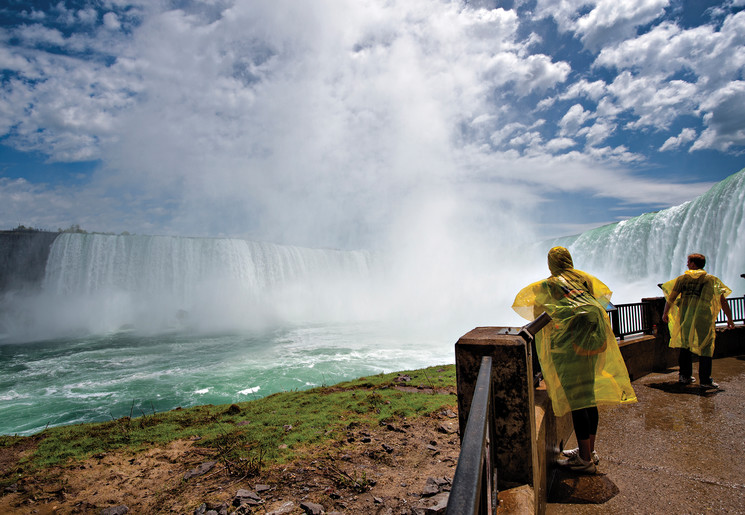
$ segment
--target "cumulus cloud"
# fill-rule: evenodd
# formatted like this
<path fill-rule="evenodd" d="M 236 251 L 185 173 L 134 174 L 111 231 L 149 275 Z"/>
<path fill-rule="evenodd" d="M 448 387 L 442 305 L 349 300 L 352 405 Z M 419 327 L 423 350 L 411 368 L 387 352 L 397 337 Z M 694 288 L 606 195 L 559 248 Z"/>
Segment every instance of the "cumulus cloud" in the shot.
<path fill-rule="evenodd" d="M 7 77 L 0 92 L 0 135 L 4 144 L 66 162 L 97 160 L 101 164 L 83 184 L 68 189 L 40 184 L 6 182 L 0 191 L 54 199 L 65 221 L 83 203 L 101 210 L 99 230 L 242 236 L 299 244 L 351 247 L 372 244 L 414 206 L 432 205 L 421 197 L 448 198 L 481 228 L 510 218 L 510 199 L 517 195 L 531 208 L 553 193 L 559 177 L 562 191 L 659 204 L 659 182 L 633 173 L 633 166 L 645 158 L 615 138 L 627 131 L 676 131 L 659 149 L 671 150 L 689 142 L 676 124 L 681 115 L 701 119 L 700 135 L 692 147 L 731 150 L 742 145 L 742 46 L 743 13 L 722 15 L 721 23 L 686 29 L 657 19 L 668 3 L 660 0 L 538 2 L 535 12 L 554 21 L 559 29 L 582 42 L 591 67 L 550 55 L 551 42 L 534 32 L 522 2 L 513 10 L 438 0 L 348 2 L 344 0 L 249 2 L 225 0 L 218 2 L 181 2 L 178 10 L 157 2 L 107 2 L 101 10 L 71 8 L 62 2 L 47 11 L 23 10 L 23 22 L 0 29 L 0 65 Z M 680 186 L 681 197 L 703 191 L 708 182 Z M 20 213 L 48 223 L 37 210 L 19 207 Z M 95 219 L 92 208 L 79 216 Z M 72 198 L 69 209 L 60 202 Z"/>
<path fill-rule="evenodd" d="M 605 45 L 622 40 L 635 35 L 637 27 L 650 23 L 663 14 L 665 9 L 669 4 L 669 0 L 629 0 L 621 2 L 614 0 L 567 0 L 560 2 L 549 0 L 538 0 L 535 13 L 540 17 L 551 16 L 555 20 L 560 30 L 576 33 L 588 49 L 597 50 Z"/>
<path fill-rule="evenodd" d="M 562 118 L 558 125 L 561 127 L 561 135 L 572 135 L 577 133 L 582 125 L 592 116 L 592 113 L 585 110 L 581 104 L 574 104 Z"/>
<path fill-rule="evenodd" d="M 717 118 L 710 110 L 716 108 L 717 100 L 727 98 L 727 90 L 734 88 L 745 67 L 745 12 L 740 12 L 726 17 L 719 29 L 713 24 L 684 29 L 670 22 L 664 22 L 642 35 L 603 49 L 596 59 L 594 65 L 619 70 L 619 74 L 608 88 L 615 101 L 623 110 L 631 110 L 638 118 L 631 124 L 631 128 L 648 126 L 666 130 L 676 118 L 685 115 L 697 116 L 704 110 L 706 120 Z M 714 145 L 718 148 L 729 148 L 727 138 L 714 144 L 718 132 L 714 128 L 696 148 L 707 148 Z"/>
<path fill-rule="evenodd" d="M 706 112 L 704 119 L 707 127 L 691 148 L 691 150 L 710 148 L 726 150 L 733 146 L 742 146 L 745 142 L 745 124 L 743 117 L 745 113 L 745 81 L 737 81 L 731 83 L 715 92 L 703 101 L 701 106 Z"/>
<path fill-rule="evenodd" d="M 677 149 L 686 144 L 696 139 L 697 133 L 694 129 L 688 128 L 684 128 L 678 136 L 668 138 L 660 148 L 660 151 L 669 151 Z"/>

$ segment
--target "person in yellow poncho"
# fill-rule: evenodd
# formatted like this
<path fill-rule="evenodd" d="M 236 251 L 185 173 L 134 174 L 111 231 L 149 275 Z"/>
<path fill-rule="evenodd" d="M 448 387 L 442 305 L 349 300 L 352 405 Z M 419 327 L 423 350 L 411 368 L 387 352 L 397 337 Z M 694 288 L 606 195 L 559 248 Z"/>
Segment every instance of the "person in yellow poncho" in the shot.
<path fill-rule="evenodd" d="M 731 295 L 731 289 L 724 285 L 719 278 L 709 274 L 704 270 L 706 259 L 702 254 L 690 254 L 687 263 L 688 270 L 682 275 L 661 285 L 666 298 L 666 302 L 661 321 L 668 323 L 670 334 L 670 348 L 679 348 L 679 383 L 688 385 L 696 380 L 692 375 L 692 353 L 699 355 L 699 376 L 700 386 L 706 388 L 719 388 L 718 384 L 713 381 L 711 376 L 715 337 L 715 322 L 720 309 L 725 313 L 728 328 L 734 328 L 731 310 L 725 296 Z"/>
<path fill-rule="evenodd" d="M 548 267 L 552 275 L 546 279 L 530 284 L 518 293 L 512 307 L 522 317 L 532 320 L 545 311 L 553 320 L 536 335 L 536 348 L 546 386 L 555 414 L 560 417 L 571 411 L 578 448 L 564 452 L 565 458 L 558 460 L 559 464 L 578 472 L 595 473 L 598 460 L 595 445 L 599 416 L 597 406 L 636 402 L 636 397 L 607 315 L 606 309 L 612 293 L 606 285 L 592 275 L 575 269 L 569 251 L 563 247 L 553 247 L 548 254 Z"/>

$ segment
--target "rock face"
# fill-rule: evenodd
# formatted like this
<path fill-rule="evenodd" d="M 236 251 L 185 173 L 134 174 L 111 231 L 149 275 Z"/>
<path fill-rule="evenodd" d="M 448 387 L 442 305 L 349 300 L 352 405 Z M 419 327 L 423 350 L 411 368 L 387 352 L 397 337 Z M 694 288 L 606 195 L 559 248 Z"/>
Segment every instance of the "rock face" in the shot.
<path fill-rule="evenodd" d="M 0 292 L 11 290 L 16 290 L 39 287 L 44 276 L 47 260 L 51 246 L 59 233 L 39 231 L 0 231 Z"/>

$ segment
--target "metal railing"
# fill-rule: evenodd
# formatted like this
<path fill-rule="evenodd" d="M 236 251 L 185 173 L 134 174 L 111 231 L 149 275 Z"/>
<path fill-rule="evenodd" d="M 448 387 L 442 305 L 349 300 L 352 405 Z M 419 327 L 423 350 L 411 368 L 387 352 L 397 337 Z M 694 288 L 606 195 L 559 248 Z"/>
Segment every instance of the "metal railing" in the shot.
<path fill-rule="evenodd" d="M 613 305 L 607 310 L 610 317 L 614 335 L 622 341 L 626 336 L 640 333 L 651 334 L 651 328 L 649 308 L 648 304 L 639 302 L 641 303 L 633 303 Z"/>
<path fill-rule="evenodd" d="M 492 357 L 483 355 L 461 444 L 461 450 L 454 476 L 447 506 L 447 513 L 451 515 L 471 515 L 496 514 L 498 501 L 497 490 L 497 471 L 493 451 L 493 410 L 491 386 L 492 382 Z M 532 344 L 535 334 L 552 319 L 544 312 L 532 322 L 522 327 L 518 334 L 525 340 L 528 345 Z"/>
<path fill-rule="evenodd" d="M 741 321 L 745 321 L 745 296 L 742 297 L 726 298 L 732 312 L 732 317 L 735 322 Z M 723 311 L 720 311 L 717 316 L 716 323 L 726 323 L 726 317 Z"/>
<path fill-rule="evenodd" d="M 497 494 L 496 468 L 492 464 L 490 448 L 490 421 L 492 417 L 491 390 L 492 358 L 485 355 L 482 359 L 465 430 L 461 445 L 461 449 L 448 501 L 447 512 L 452 515 L 496 514 Z"/>
<path fill-rule="evenodd" d="M 621 340 L 630 335 L 641 334 L 652 334 L 652 329 L 650 307 L 649 303 L 642 302 L 638 303 L 621 304 L 615 305 L 611 304 L 607 311 L 610 317 L 614 335 Z M 733 321 L 738 322 L 745 322 L 745 296 L 741 297 L 728 298 L 727 300 L 732 312 Z M 726 322 L 726 317 L 723 311 L 719 311 L 716 321 L 717 324 L 722 324 Z"/>

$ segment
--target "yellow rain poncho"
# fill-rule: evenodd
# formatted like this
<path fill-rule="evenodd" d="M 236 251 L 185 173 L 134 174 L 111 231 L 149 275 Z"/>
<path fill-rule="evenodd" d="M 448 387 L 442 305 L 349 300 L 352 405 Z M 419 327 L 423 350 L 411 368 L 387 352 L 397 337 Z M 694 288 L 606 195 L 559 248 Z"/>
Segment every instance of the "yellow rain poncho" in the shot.
<path fill-rule="evenodd" d="M 707 274 L 703 269 L 688 270 L 682 275 L 663 284 L 662 288 L 667 301 L 675 291 L 678 295 L 674 302 L 670 304 L 669 316 L 670 348 L 685 348 L 700 356 L 712 357 L 714 352 L 715 330 L 715 320 L 721 308 L 721 295 L 727 296 L 731 294 L 731 289 L 726 286 L 717 277 Z"/>
<path fill-rule="evenodd" d="M 512 307 L 519 315 L 531 321 L 544 311 L 552 318 L 551 322 L 536 335 L 536 347 L 548 393 L 556 416 L 562 416 L 570 411 L 594 406 L 636 402 L 636 397 L 606 312 L 612 292 L 604 283 L 587 273 L 574 269 L 569 251 L 562 247 L 553 247 L 549 253 L 549 268 L 552 274 L 547 279 L 530 284 L 518 293 Z"/>

